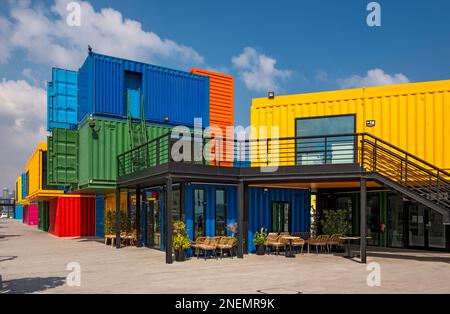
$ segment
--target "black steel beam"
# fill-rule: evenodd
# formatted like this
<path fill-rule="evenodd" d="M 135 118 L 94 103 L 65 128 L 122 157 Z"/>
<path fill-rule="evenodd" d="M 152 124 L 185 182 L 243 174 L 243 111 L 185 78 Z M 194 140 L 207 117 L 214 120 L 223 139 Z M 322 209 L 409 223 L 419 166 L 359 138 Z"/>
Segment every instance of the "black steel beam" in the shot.
<path fill-rule="evenodd" d="M 136 235 L 137 241 L 136 245 L 137 247 L 141 247 L 142 246 L 141 235 L 141 190 L 142 189 L 138 188 L 136 190 L 136 211 L 135 220 Z"/>
<path fill-rule="evenodd" d="M 366 263 L 367 261 L 367 253 L 366 251 L 367 247 L 366 232 L 367 228 L 366 219 L 367 195 L 367 188 L 366 186 L 367 180 L 365 177 L 361 177 L 360 184 L 360 238 L 360 255 L 361 263 Z"/>
<path fill-rule="evenodd" d="M 120 235 L 121 231 L 121 218 L 120 199 L 120 188 L 117 188 L 116 191 L 116 219 L 115 223 L 116 239 L 116 247 L 118 250 L 121 246 L 121 239 Z"/>
<path fill-rule="evenodd" d="M 238 229 L 238 254 L 237 252 L 238 258 L 243 258 L 243 254 L 244 232 L 244 204 L 245 194 L 244 183 L 241 181 L 238 186 L 238 221 L 237 225 Z"/>
<path fill-rule="evenodd" d="M 173 205 L 172 201 L 173 197 L 172 192 L 172 177 L 169 175 L 166 180 L 166 195 L 165 218 L 165 244 L 166 264 L 173 264 L 172 249 L 172 234 L 173 230 L 172 215 L 172 205 Z"/>

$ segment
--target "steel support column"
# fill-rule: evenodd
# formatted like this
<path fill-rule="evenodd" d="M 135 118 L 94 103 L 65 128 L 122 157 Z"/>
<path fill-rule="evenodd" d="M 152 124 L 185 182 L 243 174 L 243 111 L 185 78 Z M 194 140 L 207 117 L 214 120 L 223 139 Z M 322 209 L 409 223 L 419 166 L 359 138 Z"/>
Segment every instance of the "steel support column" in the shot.
<path fill-rule="evenodd" d="M 116 217 L 115 222 L 116 239 L 115 241 L 116 247 L 118 250 L 121 246 L 121 239 L 120 235 L 121 231 L 121 218 L 120 199 L 120 188 L 117 188 L 116 191 L 116 214 L 115 212 Z"/>
<path fill-rule="evenodd" d="M 165 242 L 166 264 L 173 264 L 172 249 L 172 234 L 173 230 L 172 215 L 172 205 L 173 205 L 172 201 L 173 197 L 172 192 L 172 177 L 169 175 L 166 180 L 166 194 L 165 215 Z"/>
<path fill-rule="evenodd" d="M 141 190 L 142 189 L 138 188 L 136 190 L 136 213 L 135 218 L 136 238 L 136 245 L 137 247 L 141 247 L 142 246 L 141 235 Z"/>
<path fill-rule="evenodd" d="M 360 255 L 361 263 L 366 263 L 367 261 L 366 243 L 367 243 L 366 237 L 367 233 L 366 231 L 367 229 L 366 218 L 367 196 L 367 185 L 366 187 L 367 180 L 365 177 L 361 177 L 360 184 L 360 238 L 361 236 L 360 243 Z"/>
<path fill-rule="evenodd" d="M 245 191 L 243 181 L 240 181 L 239 185 L 238 186 L 238 221 L 237 225 L 238 229 L 238 244 L 237 251 L 238 258 L 243 258 L 243 254 L 244 234 L 244 207 Z"/>

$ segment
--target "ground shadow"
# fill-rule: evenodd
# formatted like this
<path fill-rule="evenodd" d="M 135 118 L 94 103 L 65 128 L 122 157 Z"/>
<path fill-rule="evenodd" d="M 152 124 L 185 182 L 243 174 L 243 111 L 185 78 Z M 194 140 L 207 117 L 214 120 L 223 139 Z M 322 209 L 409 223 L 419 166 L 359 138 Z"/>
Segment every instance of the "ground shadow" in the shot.
<path fill-rule="evenodd" d="M 47 277 L 45 278 L 37 277 L 35 278 L 25 278 L 17 279 L 6 281 L 0 282 L 0 293 L 7 294 L 26 294 L 31 293 L 40 292 L 63 285 L 65 282 L 65 277 Z"/>
<path fill-rule="evenodd" d="M 73 240 L 76 240 L 78 242 L 95 242 L 104 244 L 104 240 L 103 238 L 93 237 L 82 237 L 78 238 L 73 238 Z"/>
<path fill-rule="evenodd" d="M 388 252 L 385 253 L 381 252 L 368 252 L 368 256 L 373 257 L 388 258 L 392 259 L 411 260 L 422 262 L 433 262 L 450 263 L 450 255 L 449 257 L 439 256 L 423 256 L 411 255 L 399 254 Z M 407 252 L 410 254 L 412 253 Z"/>
<path fill-rule="evenodd" d="M 13 260 L 17 258 L 17 256 L 0 256 L 0 262 L 3 262 Z"/>

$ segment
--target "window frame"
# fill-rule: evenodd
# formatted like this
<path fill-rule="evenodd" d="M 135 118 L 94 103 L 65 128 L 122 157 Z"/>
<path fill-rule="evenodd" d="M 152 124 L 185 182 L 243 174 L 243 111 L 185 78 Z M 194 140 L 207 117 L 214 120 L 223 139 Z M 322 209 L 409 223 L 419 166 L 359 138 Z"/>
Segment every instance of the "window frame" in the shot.
<path fill-rule="evenodd" d="M 289 201 L 272 201 L 271 204 L 270 217 L 271 231 L 274 232 L 287 232 L 291 233 L 292 229 L 292 209 L 291 202 Z M 286 231 L 274 231 L 273 221 L 274 217 L 274 205 L 275 203 L 282 204 L 288 204 L 288 230 Z M 284 213 L 284 209 L 282 213 L 283 223 L 283 228 L 284 226 L 284 222 L 285 218 Z"/>
<path fill-rule="evenodd" d="M 198 235 L 201 236 L 206 236 L 206 189 L 204 188 L 193 188 L 193 207 L 192 209 L 193 213 L 192 218 L 193 216 L 193 237 L 195 241 L 196 239 L 196 223 L 195 210 L 196 204 L 195 206 L 196 200 L 196 191 L 203 191 L 204 198 L 203 201 L 203 231 L 202 235 Z"/>
<path fill-rule="evenodd" d="M 214 198 L 215 196 L 214 205 L 215 206 L 214 210 L 215 220 L 214 218 L 215 235 L 218 236 L 226 236 L 227 234 L 227 227 L 226 229 L 227 221 L 227 209 L 228 211 L 227 204 L 227 190 L 222 188 L 218 189 L 215 189 Z M 223 232 L 224 230 L 224 235 L 220 235 L 218 234 L 217 221 L 217 209 L 218 205 L 217 200 L 217 192 L 223 192 L 224 197 L 223 198 L 223 202 L 224 212 L 223 217 L 224 215 L 224 227 Z"/>

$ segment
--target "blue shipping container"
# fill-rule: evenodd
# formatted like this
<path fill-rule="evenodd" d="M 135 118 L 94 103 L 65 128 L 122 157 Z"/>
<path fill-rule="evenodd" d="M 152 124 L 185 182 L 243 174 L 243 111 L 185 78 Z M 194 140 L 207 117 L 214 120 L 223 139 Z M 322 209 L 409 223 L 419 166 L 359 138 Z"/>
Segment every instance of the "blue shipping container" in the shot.
<path fill-rule="evenodd" d="M 95 210 L 96 214 L 95 217 L 96 221 L 95 226 L 95 236 L 103 238 L 104 236 L 104 220 L 105 206 L 104 195 L 102 194 L 96 194 L 96 204 Z"/>
<path fill-rule="evenodd" d="M 216 235 L 215 224 L 215 206 L 216 202 L 215 199 L 217 190 L 221 190 L 225 191 L 226 205 L 226 224 L 237 223 L 237 190 L 235 186 L 225 186 L 201 184 L 189 184 L 186 188 L 185 204 L 186 214 L 186 225 L 189 237 L 194 240 L 194 190 L 199 189 L 204 191 L 205 223 L 205 236 L 212 237 Z M 227 235 L 231 236 L 231 233 L 227 229 Z"/>
<path fill-rule="evenodd" d="M 274 188 L 252 187 L 248 189 L 249 196 L 248 233 L 247 237 L 248 253 L 256 251 L 253 242 L 254 233 L 264 227 L 270 232 L 272 231 L 272 208 L 275 202 L 284 202 L 289 204 L 290 210 L 290 228 L 289 232 L 308 232 L 310 229 L 310 217 L 311 197 L 310 190 L 285 188 Z"/>
<path fill-rule="evenodd" d="M 21 205 L 16 205 L 15 208 L 14 218 L 15 220 L 19 220 L 22 221 L 23 219 L 23 206 Z"/>
<path fill-rule="evenodd" d="M 78 78 L 79 94 L 79 102 L 78 121 L 82 120 L 85 116 L 90 114 L 126 118 L 129 111 L 131 116 L 136 118 L 141 116 L 141 103 L 142 97 L 144 102 L 144 117 L 149 122 L 164 122 L 173 125 L 179 124 L 192 126 L 195 118 L 202 118 L 204 127 L 209 126 L 209 77 L 123 59 L 97 54 L 91 52 L 80 69 Z M 129 110 L 126 105 L 129 101 Z"/>
<path fill-rule="evenodd" d="M 47 87 L 47 127 L 48 131 L 58 128 L 72 129 L 75 128 L 78 123 L 78 72 L 71 71 L 57 68 L 52 68 L 52 82 L 48 82 Z"/>

